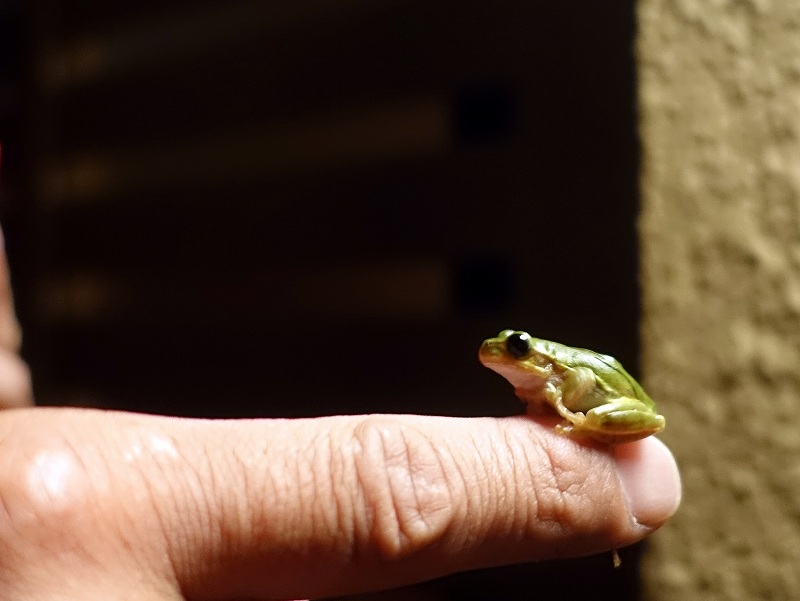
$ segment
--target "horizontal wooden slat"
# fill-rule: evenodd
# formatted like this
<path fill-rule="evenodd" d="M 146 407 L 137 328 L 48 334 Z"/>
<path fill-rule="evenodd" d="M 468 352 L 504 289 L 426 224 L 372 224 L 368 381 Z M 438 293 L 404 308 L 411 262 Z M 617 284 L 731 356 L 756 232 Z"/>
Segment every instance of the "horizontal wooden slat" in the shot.
<path fill-rule="evenodd" d="M 39 174 L 40 200 L 45 204 L 94 202 L 116 194 L 143 191 L 164 186 L 170 187 L 243 178 L 279 176 L 284 174 L 341 168 L 363 163 L 376 163 L 439 154 L 447 148 L 449 137 L 449 108 L 445 98 L 410 98 L 376 106 L 352 108 L 337 114 L 310 117 L 302 122 L 283 124 L 258 131 L 249 130 L 211 135 L 170 147 L 154 146 L 120 154 L 78 154 L 54 161 Z"/>
<path fill-rule="evenodd" d="M 72 33 L 69 40 L 50 50 L 40 58 L 39 78 L 44 92 L 57 93 L 73 87 L 95 83 L 106 78 L 129 75 L 133 72 L 162 67 L 166 64 L 187 62 L 200 55 L 212 52 L 221 46 L 252 37 L 268 35 L 313 19 L 322 21 L 357 9 L 364 10 L 377 5 L 365 0 L 296 0 L 292 2 L 231 2 L 189 6 L 178 12 L 174 7 L 147 7 L 123 21 L 115 22 L 109 19 L 101 30 Z M 390 10 L 397 1 L 380 3 L 379 10 Z"/>
<path fill-rule="evenodd" d="M 74 273 L 55 276 L 42 282 L 39 294 L 41 318 L 49 322 L 73 322 L 93 324 L 121 321 L 128 323 L 149 323 L 155 315 L 159 321 L 183 325 L 276 326 L 291 320 L 303 320 L 316 323 L 346 319 L 365 322 L 388 320 L 434 320 L 442 317 L 451 307 L 452 276 L 446 264 L 436 259 L 407 259 L 392 262 L 363 259 L 353 264 L 331 264 L 321 257 L 314 265 L 284 263 L 255 272 L 210 274 L 204 271 L 193 276 L 185 271 L 162 276 L 141 275 L 137 278 L 126 278 L 118 272 L 106 275 L 99 273 Z"/>

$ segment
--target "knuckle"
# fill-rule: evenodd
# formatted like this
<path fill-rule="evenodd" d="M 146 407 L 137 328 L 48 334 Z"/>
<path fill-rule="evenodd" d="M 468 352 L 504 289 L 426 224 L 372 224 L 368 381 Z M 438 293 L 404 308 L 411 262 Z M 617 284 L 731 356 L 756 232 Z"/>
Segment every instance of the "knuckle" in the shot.
<path fill-rule="evenodd" d="M 540 461 L 536 462 L 540 467 L 535 476 L 536 516 L 534 527 L 538 536 L 563 539 L 598 533 L 613 528 L 616 515 L 615 506 L 608 493 L 614 489 L 613 482 L 605 480 L 606 471 L 600 464 L 594 469 L 586 470 L 572 447 L 556 440 L 556 444 L 544 445 L 539 449 Z"/>
<path fill-rule="evenodd" d="M 74 553 L 80 533 L 90 527 L 85 514 L 85 508 L 91 497 L 91 487 L 81 461 L 69 447 L 57 445 L 42 445 L 37 448 L 22 449 L 24 442 L 0 441 L 0 449 L 7 448 L 17 442 L 17 452 L 8 453 L 0 465 L 0 550 L 0 556 L 10 558 L 28 549 L 35 548 L 38 554 L 55 556 L 68 549 Z"/>
<path fill-rule="evenodd" d="M 447 530 L 457 509 L 452 463 L 452 459 L 447 450 L 410 424 L 384 417 L 369 416 L 356 426 L 354 434 L 358 449 L 355 464 L 357 494 L 367 517 L 362 529 L 368 548 L 376 548 L 385 559 L 399 559 L 418 553 L 438 541 Z"/>

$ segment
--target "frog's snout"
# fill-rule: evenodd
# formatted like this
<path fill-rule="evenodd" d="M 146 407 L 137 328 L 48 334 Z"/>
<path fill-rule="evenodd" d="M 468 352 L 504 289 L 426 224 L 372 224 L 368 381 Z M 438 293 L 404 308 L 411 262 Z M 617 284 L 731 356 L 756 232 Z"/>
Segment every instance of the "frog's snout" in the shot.
<path fill-rule="evenodd" d="M 490 363 L 497 362 L 504 354 L 500 343 L 495 339 L 488 339 L 483 342 L 478 353 L 480 361 L 485 364 Z"/>

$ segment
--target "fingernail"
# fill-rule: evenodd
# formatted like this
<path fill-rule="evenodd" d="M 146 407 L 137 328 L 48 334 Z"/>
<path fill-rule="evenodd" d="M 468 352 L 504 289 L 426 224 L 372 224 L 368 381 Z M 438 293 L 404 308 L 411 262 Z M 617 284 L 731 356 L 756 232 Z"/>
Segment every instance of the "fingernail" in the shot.
<path fill-rule="evenodd" d="M 676 512 L 681 500 L 681 483 L 678 468 L 674 458 L 668 448 L 659 440 L 654 437 L 650 437 L 637 443 L 622 445 L 615 448 L 614 455 L 621 483 L 627 499 L 631 513 L 638 523 L 648 527 L 657 528 Z"/>

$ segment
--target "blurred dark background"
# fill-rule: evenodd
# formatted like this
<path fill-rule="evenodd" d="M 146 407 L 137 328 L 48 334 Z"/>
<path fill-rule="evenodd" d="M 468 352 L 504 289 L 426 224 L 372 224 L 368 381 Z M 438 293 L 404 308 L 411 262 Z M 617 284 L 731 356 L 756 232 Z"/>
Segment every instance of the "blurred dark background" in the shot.
<path fill-rule="evenodd" d="M 368 412 L 407 412 L 456 415 L 501 415 L 521 411 L 508 384 L 477 364 L 479 342 L 507 327 L 526 329 L 537 336 L 613 354 L 636 373 L 639 309 L 635 228 L 637 193 L 633 2 L 598 3 L 591 0 L 539 3 L 522 0 L 438 2 L 427 0 L 298 0 L 279 2 L 17 0 L 0 4 L 0 116 L 2 221 L 38 403 L 108 407 L 193 416 L 302 416 Z M 623 568 L 613 571 L 610 556 L 475 572 L 384 595 L 380 599 L 582 599 L 629 599 L 638 596 L 636 549 L 623 555 Z"/>

